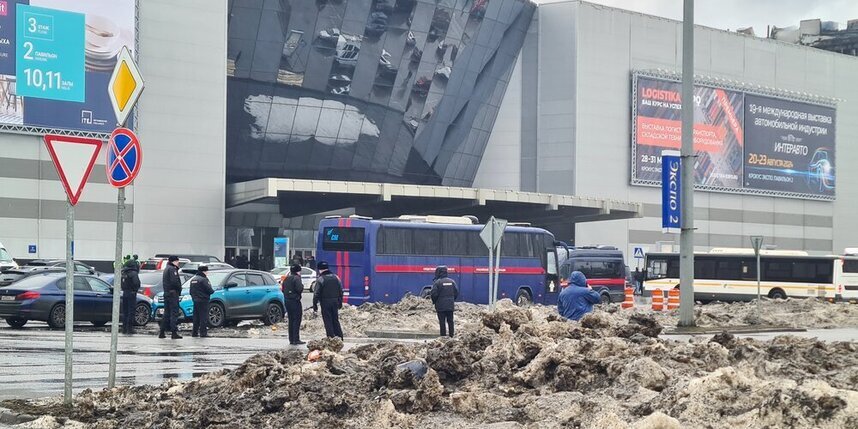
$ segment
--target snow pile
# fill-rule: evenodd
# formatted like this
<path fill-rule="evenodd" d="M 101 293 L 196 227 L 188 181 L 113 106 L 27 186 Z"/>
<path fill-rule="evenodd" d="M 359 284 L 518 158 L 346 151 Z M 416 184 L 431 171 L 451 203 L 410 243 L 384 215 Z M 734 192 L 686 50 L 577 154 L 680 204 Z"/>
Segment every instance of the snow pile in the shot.
<path fill-rule="evenodd" d="M 657 338 L 661 326 L 652 314 L 604 310 L 587 316 L 580 323 L 563 321 L 545 307 L 516 308 L 506 300 L 493 311 L 480 310 L 468 316 L 467 328 L 453 339 L 445 338 L 422 343 L 374 343 L 343 350 L 338 340 L 313 342 L 313 353 L 319 355 L 309 362 L 305 351 L 288 350 L 258 354 L 234 370 L 215 372 L 185 383 L 168 382 L 160 386 L 123 387 L 97 392 L 87 391 L 77 396 L 71 413 L 60 406 L 60 399 L 47 402 L 15 402 L 2 405 L 36 415 L 52 414 L 58 422 L 66 418 L 103 428 L 148 427 L 204 427 L 473 428 L 667 428 L 700 427 L 725 428 L 780 427 L 835 428 L 858 427 L 858 342 L 827 343 L 784 335 L 769 341 L 736 338 L 728 334 L 682 342 Z"/>

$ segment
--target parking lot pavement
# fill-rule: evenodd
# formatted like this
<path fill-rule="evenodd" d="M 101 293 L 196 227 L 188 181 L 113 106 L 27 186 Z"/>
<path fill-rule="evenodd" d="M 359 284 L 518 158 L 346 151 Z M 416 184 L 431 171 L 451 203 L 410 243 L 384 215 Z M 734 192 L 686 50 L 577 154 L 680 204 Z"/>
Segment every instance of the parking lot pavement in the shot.
<path fill-rule="evenodd" d="M 117 383 L 121 385 L 157 384 L 171 378 L 188 379 L 211 371 L 235 367 L 256 353 L 285 347 L 287 342 L 268 339 L 234 338 L 192 338 L 188 335 L 182 340 L 159 339 L 152 335 L 140 335 L 128 336 L 120 335 L 117 371 Z M 5 328 L 0 329 L 0 399 L 43 397 L 62 394 L 64 379 L 64 331 L 49 330 L 34 323 L 21 330 Z M 74 388 L 76 393 L 87 388 L 99 389 L 107 386 L 110 338 L 109 332 L 97 331 L 87 331 L 86 327 L 76 328 L 74 339 Z"/>

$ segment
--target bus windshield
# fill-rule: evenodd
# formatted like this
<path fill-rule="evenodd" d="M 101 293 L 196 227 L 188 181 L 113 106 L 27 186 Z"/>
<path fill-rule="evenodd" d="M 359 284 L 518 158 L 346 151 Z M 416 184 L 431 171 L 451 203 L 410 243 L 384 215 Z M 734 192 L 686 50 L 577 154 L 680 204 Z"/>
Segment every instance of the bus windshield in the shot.
<path fill-rule="evenodd" d="M 359 252 L 364 251 L 365 241 L 365 228 L 359 227 L 324 227 L 323 236 L 322 249 L 326 251 L 336 251 Z"/>

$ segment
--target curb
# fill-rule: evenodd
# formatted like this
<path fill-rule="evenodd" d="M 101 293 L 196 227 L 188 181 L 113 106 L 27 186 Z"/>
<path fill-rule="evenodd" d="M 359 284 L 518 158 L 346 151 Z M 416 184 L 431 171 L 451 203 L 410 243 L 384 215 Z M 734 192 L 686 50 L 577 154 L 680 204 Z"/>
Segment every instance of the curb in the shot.
<path fill-rule="evenodd" d="M 401 339 L 435 339 L 440 336 L 435 333 L 431 333 L 416 331 L 373 331 L 369 330 L 365 332 L 367 337 L 372 338 Z"/>
<path fill-rule="evenodd" d="M 786 333 L 793 332 L 807 332 L 806 328 L 797 328 L 778 326 L 734 326 L 730 327 L 702 327 L 680 328 L 678 327 L 666 328 L 661 335 L 689 335 L 700 334 L 704 335 L 724 333 L 737 334 L 768 333 L 773 333 L 782 332 Z"/>

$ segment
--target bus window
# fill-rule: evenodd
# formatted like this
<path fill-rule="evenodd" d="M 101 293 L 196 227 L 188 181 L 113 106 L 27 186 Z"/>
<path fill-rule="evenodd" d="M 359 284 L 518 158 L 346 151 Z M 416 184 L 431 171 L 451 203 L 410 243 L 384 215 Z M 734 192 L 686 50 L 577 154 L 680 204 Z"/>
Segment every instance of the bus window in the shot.
<path fill-rule="evenodd" d="M 380 228 L 378 234 L 377 253 L 391 255 L 414 254 L 413 237 L 413 230 L 402 228 Z"/>
<path fill-rule="evenodd" d="M 659 279 L 667 277 L 667 272 L 668 264 L 667 260 L 663 259 L 651 259 L 647 267 L 647 279 Z"/>
<path fill-rule="evenodd" d="M 349 227 L 325 227 L 322 248 L 327 251 L 364 251 L 365 228 Z"/>
<path fill-rule="evenodd" d="M 420 255 L 428 255 L 433 256 L 442 255 L 441 230 L 419 229 L 415 229 L 414 232 L 414 253 Z"/>
<path fill-rule="evenodd" d="M 717 279 L 716 274 L 716 261 L 711 259 L 706 258 L 696 257 L 694 263 L 695 279 Z"/>
<path fill-rule="evenodd" d="M 445 230 L 442 233 L 443 248 L 446 255 L 459 256 L 467 255 L 467 231 Z"/>
<path fill-rule="evenodd" d="M 843 265 L 843 272 L 846 273 L 858 273 L 858 260 L 846 259 L 848 260 L 844 260 Z"/>
<path fill-rule="evenodd" d="M 556 253 L 553 247 L 546 250 L 547 260 L 547 266 L 546 271 L 548 275 L 556 276 L 558 272 L 557 267 L 557 260 Z"/>
<path fill-rule="evenodd" d="M 716 274 L 715 278 L 721 280 L 741 280 L 741 269 L 739 259 L 728 259 L 726 260 L 719 260 L 717 263 Z"/>

